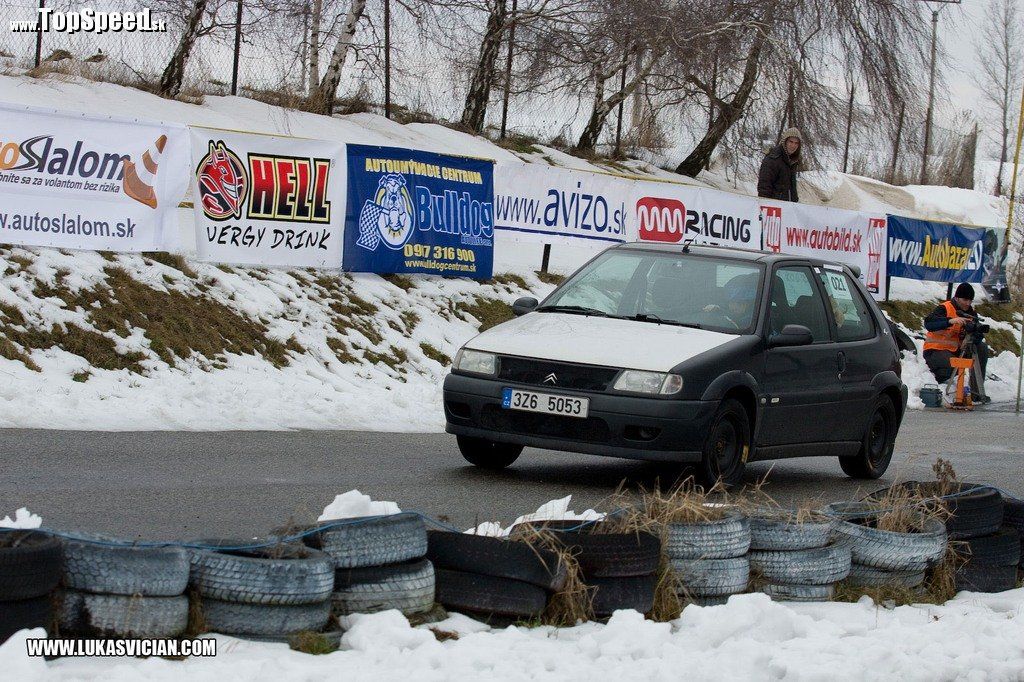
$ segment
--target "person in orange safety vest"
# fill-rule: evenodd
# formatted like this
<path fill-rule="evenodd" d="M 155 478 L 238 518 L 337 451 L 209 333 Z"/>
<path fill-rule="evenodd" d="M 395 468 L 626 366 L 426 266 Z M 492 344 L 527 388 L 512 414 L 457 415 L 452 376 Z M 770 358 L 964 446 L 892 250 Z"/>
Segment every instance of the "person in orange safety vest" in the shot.
<path fill-rule="evenodd" d="M 923 321 L 927 332 L 925 340 L 923 357 L 939 384 L 948 381 L 954 373 L 949 359 L 958 355 L 967 336 L 966 325 L 979 320 L 979 315 L 973 307 L 974 288 L 969 283 L 960 283 L 956 289 L 953 298 L 938 305 Z M 975 351 L 982 377 L 984 377 L 988 356 L 988 345 L 982 341 L 975 344 Z M 989 397 L 982 395 L 973 395 L 974 402 L 990 402 Z M 973 384 L 972 391 L 977 387 Z"/>

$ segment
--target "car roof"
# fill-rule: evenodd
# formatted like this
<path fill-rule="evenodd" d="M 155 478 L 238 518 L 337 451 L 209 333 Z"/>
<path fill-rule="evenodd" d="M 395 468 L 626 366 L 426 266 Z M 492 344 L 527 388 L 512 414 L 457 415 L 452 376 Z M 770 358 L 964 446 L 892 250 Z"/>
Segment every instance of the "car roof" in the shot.
<path fill-rule="evenodd" d="M 770 264 L 782 261 L 790 262 L 795 261 L 821 266 L 827 264 L 845 267 L 843 264 L 814 257 L 764 251 L 727 246 L 719 246 L 691 244 L 687 247 L 679 243 L 633 242 L 625 242 L 613 248 L 634 251 L 652 251 L 656 252 L 720 257 L 743 261 Z"/>

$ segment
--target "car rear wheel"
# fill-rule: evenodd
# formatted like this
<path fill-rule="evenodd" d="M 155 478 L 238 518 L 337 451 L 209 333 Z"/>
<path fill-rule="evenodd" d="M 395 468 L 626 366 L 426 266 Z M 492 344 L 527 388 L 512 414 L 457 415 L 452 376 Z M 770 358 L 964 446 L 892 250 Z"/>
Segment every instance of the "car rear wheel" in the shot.
<path fill-rule="evenodd" d="M 459 435 L 457 439 L 459 449 L 464 458 L 473 465 L 487 469 L 498 470 L 509 466 L 516 461 L 523 449 L 522 445 L 495 442 L 485 439 Z"/>
<path fill-rule="evenodd" d="M 708 487 L 720 482 L 727 486 L 738 484 L 742 478 L 751 442 L 749 418 L 745 409 L 739 401 L 732 399 L 725 399 L 721 403 L 713 419 L 702 449 L 702 460 L 699 466 L 700 479 Z"/>
<path fill-rule="evenodd" d="M 862 479 L 878 479 L 884 474 L 890 464 L 894 449 L 896 434 L 896 412 L 892 402 L 887 396 L 881 396 L 875 400 L 863 439 L 860 452 L 854 457 L 839 457 L 840 467 L 850 477 Z"/>

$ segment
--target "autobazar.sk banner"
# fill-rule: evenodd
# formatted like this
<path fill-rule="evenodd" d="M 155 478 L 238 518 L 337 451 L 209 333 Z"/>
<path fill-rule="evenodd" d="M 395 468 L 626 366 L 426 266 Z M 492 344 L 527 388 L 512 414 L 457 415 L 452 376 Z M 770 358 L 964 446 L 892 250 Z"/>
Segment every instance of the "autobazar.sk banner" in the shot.
<path fill-rule="evenodd" d="M 0 243 L 116 251 L 155 251 L 173 247 L 178 239 L 174 213 L 187 188 L 188 142 L 185 126 L 104 118 L 26 107 L 0 106 L 0 196 Z"/>
<path fill-rule="evenodd" d="M 1004 254 L 996 231 L 889 215 L 889 272 L 892 276 L 940 282 L 969 282 L 997 286 L 1001 281 L 1005 287 Z"/>
<path fill-rule="evenodd" d="M 493 275 L 494 199 L 493 161 L 389 147 L 348 145 L 348 189 L 343 270 L 357 272 L 442 274 L 487 279 Z"/>
<path fill-rule="evenodd" d="M 344 200 L 344 145 L 336 142 L 240 133 L 204 128 L 191 128 L 194 180 L 193 191 L 197 254 L 201 260 L 252 265 L 338 268 L 341 262 Z"/>

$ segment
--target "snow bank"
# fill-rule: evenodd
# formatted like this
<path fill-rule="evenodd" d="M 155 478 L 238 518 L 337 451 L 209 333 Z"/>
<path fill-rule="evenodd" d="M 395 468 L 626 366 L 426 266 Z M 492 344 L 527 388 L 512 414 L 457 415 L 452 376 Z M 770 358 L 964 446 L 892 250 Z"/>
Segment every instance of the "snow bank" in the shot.
<path fill-rule="evenodd" d="M 504 528 L 499 522 L 486 522 L 467 530 L 465 533 L 495 537 L 502 537 L 507 536 L 513 527 L 519 524 L 537 521 L 562 520 L 594 521 L 603 519 L 606 515 L 589 508 L 581 513 L 568 509 L 573 496 L 569 495 L 563 498 L 551 500 L 540 506 L 535 512 L 523 515 Z"/>
<path fill-rule="evenodd" d="M 390 501 L 375 501 L 369 496 L 361 493 L 357 490 L 351 490 L 345 493 L 337 495 L 333 501 L 323 509 L 323 513 L 318 517 L 317 522 L 371 516 L 383 516 L 402 512 L 397 503 Z"/>
<path fill-rule="evenodd" d="M 0 519 L 0 528 L 25 529 L 33 529 L 40 528 L 42 523 L 42 518 L 38 515 L 32 513 L 26 508 L 22 507 L 17 510 L 13 520 L 10 516 L 6 516 Z"/>
<path fill-rule="evenodd" d="M 342 674 L 350 680 L 551 680 L 556 682 L 606 680 L 797 680 L 1018 680 L 1024 677 L 1024 588 L 995 595 L 963 593 L 943 606 L 923 605 L 884 609 L 865 599 L 858 603 L 783 604 L 758 594 L 732 596 L 726 605 L 710 607 L 688 606 L 680 618 L 672 623 L 654 623 L 631 611 L 618 611 L 607 624 L 590 623 L 565 629 L 512 627 L 495 630 L 459 615 L 430 626 L 413 627 L 396 611 L 349 617 L 339 652 L 313 657 L 289 650 L 285 644 L 252 643 L 218 635 L 218 656 L 177 662 L 158 659 L 63 659 L 50 662 L 25 657 L 25 639 L 42 631 L 22 631 L 0 647 L 0 669 L 22 681 L 131 679 L 176 682 L 182 679 L 233 680 L 329 679 Z M 429 628 L 458 634 L 458 639 L 439 642 Z"/>

